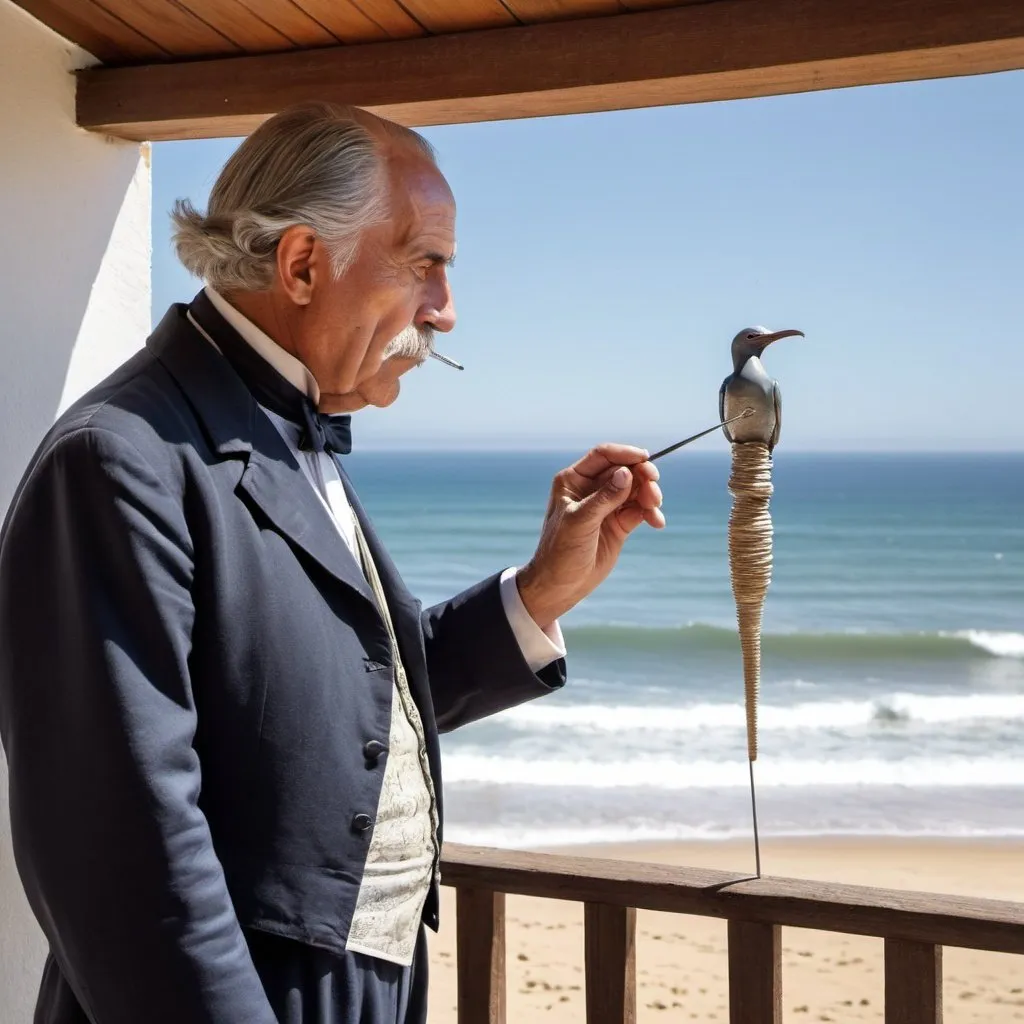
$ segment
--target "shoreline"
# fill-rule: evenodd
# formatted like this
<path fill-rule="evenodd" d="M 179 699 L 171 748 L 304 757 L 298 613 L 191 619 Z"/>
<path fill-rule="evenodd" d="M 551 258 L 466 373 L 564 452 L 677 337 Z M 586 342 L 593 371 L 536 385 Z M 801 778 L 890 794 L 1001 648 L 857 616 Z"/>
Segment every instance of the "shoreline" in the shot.
<path fill-rule="evenodd" d="M 763 874 L 824 881 L 1024 902 L 1024 838 L 817 837 L 762 838 Z M 727 1021 L 726 922 L 714 919 L 638 911 L 636 936 L 638 1017 L 641 1022 Z M 507 900 L 507 980 L 509 1021 L 566 1024 L 583 1020 L 583 906 L 574 903 L 509 896 Z M 786 1021 L 883 1021 L 882 939 L 792 928 L 783 928 L 783 1003 Z M 1024 1021 L 1024 956 L 947 948 L 944 953 L 946 1024 L 1009 1024 Z M 570 856 L 749 871 L 753 863 L 752 840 L 725 840 L 670 843 L 648 842 L 557 846 L 540 851 Z M 455 1024 L 455 903 L 452 889 L 443 888 L 441 933 L 431 936 L 431 1024 Z"/>

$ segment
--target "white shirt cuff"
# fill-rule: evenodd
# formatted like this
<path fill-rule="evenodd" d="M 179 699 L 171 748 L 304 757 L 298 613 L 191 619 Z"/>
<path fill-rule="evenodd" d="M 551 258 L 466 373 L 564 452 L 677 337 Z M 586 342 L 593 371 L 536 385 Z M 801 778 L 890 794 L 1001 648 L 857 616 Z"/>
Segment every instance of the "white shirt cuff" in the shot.
<path fill-rule="evenodd" d="M 566 653 L 563 636 L 558 621 L 553 622 L 547 630 L 542 629 L 531 617 L 522 600 L 516 581 L 517 566 L 505 569 L 500 578 L 500 592 L 503 606 L 511 628 L 524 657 L 531 670 L 536 673 L 558 659 L 565 657 Z"/>

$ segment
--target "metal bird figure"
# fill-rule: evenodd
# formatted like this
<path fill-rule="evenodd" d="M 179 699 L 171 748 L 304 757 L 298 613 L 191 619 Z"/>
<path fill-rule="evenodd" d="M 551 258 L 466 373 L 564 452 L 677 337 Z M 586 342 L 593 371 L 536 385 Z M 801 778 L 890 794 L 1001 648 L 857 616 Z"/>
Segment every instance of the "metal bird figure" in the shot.
<path fill-rule="evenodd" d="M 742 413 L 745 408 L 753 408 L 753 413 L 721 429 L 732 444 L 759 441 L 766 443 L 770 452 L 778 442 L 781 426 L 781 394 L 779 386 L 767 373 L 760 358 L 766 347 L 774 341 L 791 336 L 805 336 L 801 330 L 788 330 L 770 332 L 766 327 L 756 326 L 741 330 L 733 339 L 731 348 L 734 370 L 723 382 L 720 391 L 720 420 L 727 420 Z"/>

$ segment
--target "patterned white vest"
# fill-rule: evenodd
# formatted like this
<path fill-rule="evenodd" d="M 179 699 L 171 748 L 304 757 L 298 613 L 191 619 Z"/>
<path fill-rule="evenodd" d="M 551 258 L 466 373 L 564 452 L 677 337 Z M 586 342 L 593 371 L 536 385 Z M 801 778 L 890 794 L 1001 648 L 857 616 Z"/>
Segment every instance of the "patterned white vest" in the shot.
<path fill-rule="evenodd" d="M 388 631 L 392 649 L 395 677 L 387 757 L 383 782 L 367 859 L 347 943 L 347 949 L 407 966 L 411 964 L 423 908 L 439 862 L 437 802 L 429 767 L 423 724 L 409 689 L 406 674 L 402 663 L 393 623 L 378 573 L 357 518 L 353 515 L 363 570 L 375 596 Z"/>

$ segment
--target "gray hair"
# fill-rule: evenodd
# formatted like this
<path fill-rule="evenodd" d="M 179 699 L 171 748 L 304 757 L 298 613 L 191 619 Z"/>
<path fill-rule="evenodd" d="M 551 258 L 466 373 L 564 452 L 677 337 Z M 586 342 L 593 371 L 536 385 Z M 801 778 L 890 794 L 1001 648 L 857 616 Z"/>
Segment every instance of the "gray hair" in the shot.
<path fill-rule="evenodd" d="M 267 289 L 273 281 L 276 249 L 283 233 L 293 226 L 306 225 L 322 240 L 330 253 L 335 276 L 341 276 L 355 258 L 363 232 L 388 216 L 387 178 L 382 145 L 395 142 L 410 144 L 434 162 L 434 152 L 429 143 L 414 131 L 355 108 L 319 103 L 295 107 L 269 119 L 244 141 L 224 166 L 212 190 L 205 216 L 187 200 L 178 199 L 171 214 L 174 229 L 172 237 L 179 259 L 188 271 L 220 291 L 255 291 Z"/>

